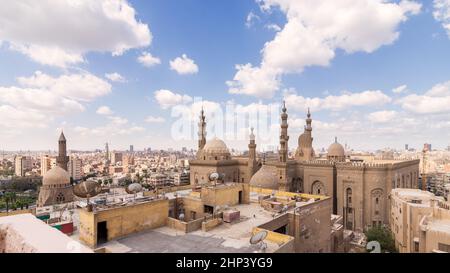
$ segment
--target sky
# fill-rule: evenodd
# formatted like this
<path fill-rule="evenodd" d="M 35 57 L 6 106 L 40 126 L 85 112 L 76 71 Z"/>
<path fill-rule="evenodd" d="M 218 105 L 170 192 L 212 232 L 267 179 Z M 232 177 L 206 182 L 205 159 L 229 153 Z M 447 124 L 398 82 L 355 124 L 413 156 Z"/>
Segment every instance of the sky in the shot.
<path fill-rule="evenodd" d="M 136 149 L 195 148 L 197 144 L 197 123 L 200 110 L 204 108 L 208 123 L 207 138 L 218 137 L 224 139 L 230 148 L 246 149 L 250 127 L 254 127 L 259 150 L 276 148 L 279 135 L 279 113 L 284 100 L 289 114 L 290 149 L 297 147 L 298 137 L 303 131 L 307 109 L 312 112 L 314 148 L 326 148 L 337 137 L 339 142 L 357 150 L 375 150 L 389 147 L 400 149 L 406 144 L 420 149 L 424 143 L 432 143 L 434 148 L 446 148 L 450 143 L 450 0 L 419 1 L 355 0 L 225 0 L 218 1 L 184 0 L 128 0 L 16 0 L 0 0 L 0 150 L 56 150 L 59 133 L 63 129 L 68 141 L 68 149 L 87 150 L 102 148 L 107 141 L 111 149 L 126 150 L 132 144 Z"/>

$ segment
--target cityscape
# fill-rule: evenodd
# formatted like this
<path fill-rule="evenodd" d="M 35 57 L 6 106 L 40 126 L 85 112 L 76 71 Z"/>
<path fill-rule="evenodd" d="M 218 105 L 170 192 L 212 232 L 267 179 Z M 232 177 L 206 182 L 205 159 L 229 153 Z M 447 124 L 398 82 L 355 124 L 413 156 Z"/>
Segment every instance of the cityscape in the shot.
<path fill-rule="evenodd" d="M 353 0 L 269 0 L 215 1 L 49 0 L 43 1 L 17 0 L 0 7 L 0 163 L 0 253 L 216 253 L 220 254 L 281 253 L 450 253 L 450 238 L 450 85 L 450 0 L 419 1 Z M 177 262 L 177 268 L 213 268 L 210 260 L 183 260 Z M 272 267 L 271 255 L 254 264 L 256 268 Z"/>

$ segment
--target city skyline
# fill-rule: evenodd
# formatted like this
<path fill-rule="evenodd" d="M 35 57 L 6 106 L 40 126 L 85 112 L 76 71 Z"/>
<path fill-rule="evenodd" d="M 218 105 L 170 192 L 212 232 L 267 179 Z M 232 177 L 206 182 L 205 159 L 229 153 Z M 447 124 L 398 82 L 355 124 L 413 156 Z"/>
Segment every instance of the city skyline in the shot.
<path fill-rule="evenodd" d="M 101 149 L 106 141 L 118 150 L 125 150 L 132 144 L 137 151 L 149 147 L 157 149 L 168 148 L 195 147 L 198 139 L 175 140 L 171 129 L 178 118 L 171 116 L 179 105 L 191 110 L 195 125 L 202 104 L 207 115 L 232 103 L 244 113 L 286 100 L 289 117 L 290 150 L 294 148 L 305 123 L 307 107 L 312 109 L 314 148 L 327 148 L 337 136 L 342 144 L 348 143 L 353 149 L 374 150 L 388 147 L 402 149 L 405 144 L 420 149 L 424 143 L 431 143 L 434 148 L 443 149 L 448 147 L 450 87 L 450 56 L 447 52 L 450 44 L 450 2 L 445 0 L 416 1 L 336 1 L 323 10 L 304 1 L 272 0 L 222 1 L 213 3 L 194 1 L 103 1 L 93 2 L 49 1 L 37 4 L 32 1 L 22 1 L 34 9 L 33 15 L 16 2 L 6 3 L 0 13 L 0 122 L 4 130 L 0 138 L 0 149 L 8 151 L 55 150 L 54 141 L 63 129 L 68 141 L 68 150 L 88 150 Z M 245 150 L 249 140 L 229 141 L 224 138 L 231 148 Z M 79 24 L 71 23 L 82 15 L 88 19 Z M 55 11 L 55 16 L 43 16 L 44 11 Z M 279 120 L 271 120 L 270 125 L 279 128 Z M 324 16 L 332 8 L 335 16 Z M 279 132 L 272 129 L 276 141 Z M 246 130 L 255 125 L 250 120 Z M 344 23 L 341 16 L 348 16 Z"/>

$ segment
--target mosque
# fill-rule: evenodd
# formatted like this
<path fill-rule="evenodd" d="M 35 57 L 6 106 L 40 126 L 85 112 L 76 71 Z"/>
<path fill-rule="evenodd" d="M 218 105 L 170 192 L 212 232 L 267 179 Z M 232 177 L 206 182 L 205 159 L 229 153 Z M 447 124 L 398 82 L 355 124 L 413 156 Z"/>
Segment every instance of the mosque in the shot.
<path fill-rule="evenodd" d="M 67 155 L 66 143 L 66 139 L 62 131 L 58 142 L 59 154 L 56 160 L 58 165 L 54 167 L 45 174 L 43 178 L 43 183 L 39 191 L 39 195 L 38 199 L 37 206 L 40 207 L 48 206 L 57 204 L 68 203 L 73 201 L 73 188 L 71 184 L 70 176 L 68 172 L 68 166 L 69 158 Z"/>
<path fill-rule="evenodd" d="M 232 157 L 226 144 L 218 138 L 206 141 L 206 119 L 202 108 L 198 125 L 199 131 L 198 150 L 196 159 L 190 161 L 190 180 L 193 187 L 208 183 L 210 174 L 215 173 L 222 174 L 225 181 L 241 183 L 249 183 L 251 187 L 330 196 L 333 201 L 333 213 L 343 216 L 345 228 L 349 230 L 362 231 L 370 227 L 389 223 L 390 211 L 389 194 L 393 188 L 418 188 L 419 166 L 420 160 L 373 160 L 354 162 L 349 160 L 342 145 L 338 143 L 337 139 L 329 146 L 326 158 L 318 158 L 313 150 L 312 123 L 311 113 L 308 109 L 304 133 L 298 137 L 298 145 L 294 157 L 289 157 L 288 148 L 288 117 L 287 110 L 284 103 L 281 113 L 280 145 L 277 159 L 267 161 L 263 158 L 257 158 L 255 136 L 252 130 L 248 147 L 249 151 L 247 157 Z"/>

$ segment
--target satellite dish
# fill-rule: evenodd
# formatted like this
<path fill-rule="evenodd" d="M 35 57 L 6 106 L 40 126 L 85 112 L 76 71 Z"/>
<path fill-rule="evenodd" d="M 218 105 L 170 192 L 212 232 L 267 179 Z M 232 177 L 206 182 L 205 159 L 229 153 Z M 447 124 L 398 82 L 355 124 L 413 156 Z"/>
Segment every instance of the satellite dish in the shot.
<path fill-rule="evenodd" d="M 183 221 L 185 217 L 185 214 L 181 213 L 179 216 L 179 220 Z"/>
<path fill-rule="evenodd" d="M 126 187 L 126 189 L 125 189 L 128 194 L 135 194 L 142 191 L 143 189 L 142 185 L 138 183 L 133 183 Z"/>
<path fill-rule="evenodd" d="M 268 235 L 268 232 L 264 230 L 262 230 L 252 236 L 250 239 L 250 243 L 253 245 L 259 244 L 260 243 L 264 241 Z"/>
<path fill-rule="evenodd" d="M 85 181 L 78 184 L 73 188 L 74 195 L 81 198 L 89 198 L 94 197 L 101 193 L 102 188 L 101 187 L 97 182 L 93 181 Z"/>
<path fill-rule="evenodd" d="M 211 181 L 215 181 L 219 180 L 220 176 L 218 173 L 211 173 L 209 177 L 210 182 Z"/>
<path fill-rule="evenodd" d="M 74 187 L 73 190 L 74 195 L 81 198 L 86 198 L 87 200 L 87 209 L 89 212 L 92 211 L 92 206 L 89 202 L 89 198 L 94 197 L 101 193 L 102 188 L 100 184 L 94 181 L 84 181 Z"/>

